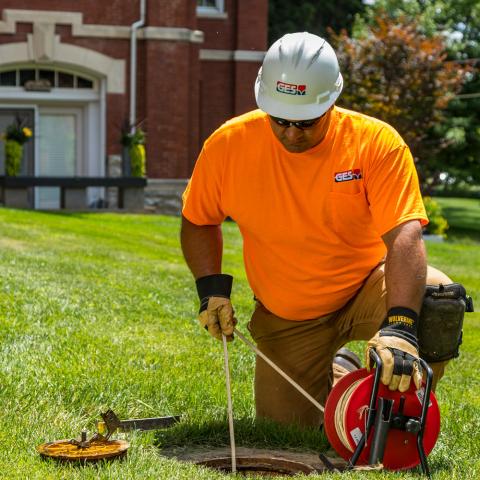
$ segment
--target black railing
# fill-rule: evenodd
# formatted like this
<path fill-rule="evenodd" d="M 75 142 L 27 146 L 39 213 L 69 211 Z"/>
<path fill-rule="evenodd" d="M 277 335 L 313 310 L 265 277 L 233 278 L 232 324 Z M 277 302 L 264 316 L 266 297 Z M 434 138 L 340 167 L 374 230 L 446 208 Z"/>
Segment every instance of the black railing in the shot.
<path fill-rule="evenodd" d="M 27 176 L 0 176 L 1 199 L 6 207 L 33 208 L 33 187 L 58 187 L 60 191 L 60 209 L 86 209 L 86 188 L 91 187 L 118 187 L 118 207 L 130 210 L 143 210 L 144 191 L 147 181 L 145 177 L 89 177 L 81 176 L 67 177 Z"/>

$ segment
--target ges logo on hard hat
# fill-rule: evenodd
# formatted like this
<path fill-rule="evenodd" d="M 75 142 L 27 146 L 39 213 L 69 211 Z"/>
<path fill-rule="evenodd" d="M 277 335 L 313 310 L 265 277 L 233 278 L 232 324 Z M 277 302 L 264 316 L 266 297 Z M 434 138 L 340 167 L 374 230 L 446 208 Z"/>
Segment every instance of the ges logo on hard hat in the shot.
<path fill-rule="evenodd" d="M 292 95 L 306 95 L 306 85 L 289 84 L 281 81 L 277 81 L 276 90 L 281 93 Z"/>

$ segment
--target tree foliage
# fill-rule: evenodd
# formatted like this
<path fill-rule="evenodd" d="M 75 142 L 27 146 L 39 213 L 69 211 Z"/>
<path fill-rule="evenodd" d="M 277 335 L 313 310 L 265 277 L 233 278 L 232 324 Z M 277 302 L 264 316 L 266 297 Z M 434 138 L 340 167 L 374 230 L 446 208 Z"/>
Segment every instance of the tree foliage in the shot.
<path fill-rule="evenodd" d="M 435 136 L 435 126 L 444 121 L 446 106 L 460 89 L 466 77 L 467 68 L 451 62 L 446 61 L 446 46 L 444 37 L 438 34 L 428 36 L 419 22 L 405 16 L 394 19 L 383 11 L 376 18 L 374 24 L 363 27 L 363 34 L 353 38 L 344 31 L 339 34 L 331 33 L 345 80 L 345 87 L 339 103 L 347 107 L 381 119 L 394 126 L 403 137 L 411 149 L 417 164 L 421 181 L 424 188 L 433 176 L 438 175 L 435 154 L 447 146 L 447 142 Z"/>
<path fill-rule="evenodd" d="M 362 0 L 338 0 L 334 2 L 313 0 L 269 0 L 269 45 L 285 34 L 301 31 L 306 31 L 323 37 L 328 36 L 327 28 L 331 28 L 335 31 L 339 31 L 344 28 L 350 31 L 357 13 L 364 11 L 365 6 Z"/>
<path fill-rule="evenodd" d="M 441 35 L 444 39 L 448 59 L 470 67 L 470 71 L 459 94 L 451 101 L 442 116 L 442 121 L 437 122 L 430 136 L 440 142 L 444 148 L 433 152 L 428 159 L 431 175 L 429 182 L 432 187 L 441 182 L 445 188 L 458 189 L 459 185 L 469 185 L 480 180 L 480 2 L 476 0 L 376 0 L 373 6 L 368 7 L 354 29 L 361 31 L 365 26 L 374 24 L 376 16 L 383 11 L 387 11 L 391 19 L 403 17 L 416 20 L 423 34 L 430 36 Z"/>

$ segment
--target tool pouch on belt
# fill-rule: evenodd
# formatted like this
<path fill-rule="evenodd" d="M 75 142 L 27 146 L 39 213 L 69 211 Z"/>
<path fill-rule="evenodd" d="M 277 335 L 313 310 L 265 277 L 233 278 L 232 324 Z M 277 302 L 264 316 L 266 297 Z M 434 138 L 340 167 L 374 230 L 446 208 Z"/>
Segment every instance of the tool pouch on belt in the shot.
<path fill-rule="evenodd" d="M 462 332 L 464 312 L 473 312 L 473 303 L 471 298 L 467 295 L 464 287 L 458 283 L 434 286 L 427 285 L 419 320 L 418 333 L 420 355 L 426 362 L 437 362 L 449 360 L 459 355 L 459 347 L 462 342 Z"/>

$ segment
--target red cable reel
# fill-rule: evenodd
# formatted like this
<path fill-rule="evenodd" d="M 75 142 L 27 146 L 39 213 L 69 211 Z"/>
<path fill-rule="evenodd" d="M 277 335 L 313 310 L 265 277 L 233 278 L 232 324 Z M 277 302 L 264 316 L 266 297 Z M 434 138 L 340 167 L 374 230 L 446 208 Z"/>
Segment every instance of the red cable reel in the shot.
<path fill-rule="evenodd" d="M 326 402 L 324 416 L 324 426 L 329 442 L 339 455 L 349 461 L 349 465 L 370 465 L 382 463 L 385 468 L 391 470 L 410 469 L 420 464 L 424 473 L 430 477 L 426 456 L 432 451 L 440 431 L 440 414 L 437 401 L 431 389 L 433 374 L 429 366 L 420 358 L 420 363 L 426 374 L 426 380 L 418 392 L 413 382 L 407 392 L 391 391 L 380 382 L 382 362 L 374 350 L 371 355 L 377 367 L 370 373 L 365 369 L 357 370 L 343 377 L 333 388 Z"/>

